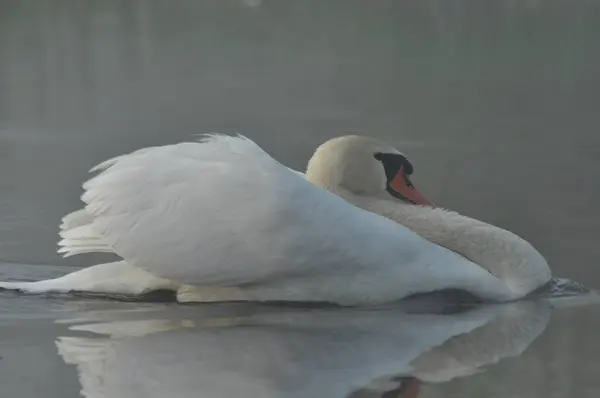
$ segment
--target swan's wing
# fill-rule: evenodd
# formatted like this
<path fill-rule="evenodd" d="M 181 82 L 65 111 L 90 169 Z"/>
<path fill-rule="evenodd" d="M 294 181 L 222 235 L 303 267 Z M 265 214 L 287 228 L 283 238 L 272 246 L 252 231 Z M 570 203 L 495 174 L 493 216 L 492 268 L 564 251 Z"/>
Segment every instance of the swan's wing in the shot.
<path fill-rule="evenodd" d="M 73 213 L 63 220 L 61 250 L 71 254 L 94 251 L 111 251 L 122 257 L 128 263 L 146 270 L 157 276 L 193 284 L 236 284 L 253 282 L 268 278 L 304 272 L 298 259 L 290 260 L 291 254 L 301 252 L 301 244 L 310 240 L 316 226 L 319 198 L 335 196 L 325 193 L 277 162 L 251 141 L 242 137 L 210 136 L 205 141 L 147 148 L 107 161 L 94 168 L 101 173 L 85 183 L 82 199 L 86 205 L 84 210 Z M 315 236 L 311 246 L 319 245 Z"/>
<path fill-rule="evenodd" d="M 59 243 L 59 248 L 58 253 L 62 253 L 64 257 L 68 257 L 79 254 L 100 252 L 115 253 L 105 238 L 97 233 L 91 226 L 95 217 L 85 209 L 81 209 L 70 213 L 63 217 L 59 234 L 62 239 Z M 291 171 L 302 178 L 306 178 L 304 173 L 288 168 Z"/>

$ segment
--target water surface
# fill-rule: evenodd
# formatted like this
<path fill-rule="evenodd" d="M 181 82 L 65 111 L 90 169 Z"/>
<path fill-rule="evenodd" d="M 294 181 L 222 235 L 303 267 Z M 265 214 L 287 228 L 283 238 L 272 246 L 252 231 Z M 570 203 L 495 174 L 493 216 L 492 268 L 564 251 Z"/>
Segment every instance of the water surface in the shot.
<path fill-rule="evenodd" d="M 79 206 L 80 185 L 91 166 L 107 158 L 141 147 L 190 139 L 193 134 L 215 131 L 244 133 L 288 166 L 302 170 L 315 147 L 328 138 L 353 131 L 383 139 L 402 150 L 415 164 L 415 182 L 437 204 L 507 228 L 528 239 L 546 256 L 556 275 L 600 287 L 596 238 L 600 233 L 599 201 L 600 155 L 600 51 L 600 2 L 579 0 L 517 1 L 508 0 L 406 1 L 313 0 L 305 1 L 234 0 L 178 1 L 176 5 L 156 0 L 61 1 L 5 0 L 0 5 L 0 254 L 2 278 L 41 279 L 107 258 L 101 256 L 62 259 L 55 253 L 59 218 Z M 548 310 L 548 322 L 521 355 L 507 357 L 483 373 L 422 384 L 420 397 L 598 397 L 600 360 L 596 338 L 600 329 L 596 305 Z M 2 292 L 0 310 L 0 389 L 2 395 L 24 397 L 75 397 L 85 384 L 75 365 L 67 365 L 56 347 L 57 338 L 77 334 L 56 320 L 82 312 L 98 301 L 70 297 L 23 297 Z M 304 381 L 296 385 L 265 370 L 262 385 L 279 386 L 271 396 L 306 396 L 311 380 L 325 387 L 357 378 L 353 398 L 382 395 L 389 381 L 366 388 L 368 377 L 380 377 L 379 369 L 393 370 L 403 377 L 412 373 L 401 344 L 395 369 L 374 351 L 392 349 L 360 338 L 346 348 L 359 347 L 372 362 L 346 359 L 330 367 L 340 372 L 324 380 L 328 357 L 309 345 L 301 349 L 304 358 L 319 357 L 315 365 L 295 368 Z M 181 345 L 180 329 L 158 333 L 156 344 L 137 337 L 131 343 L 148 344 L 129 359 L 154 364 L 154 344 Z M 286 348 L 269 369 L 286 369 L 297 361 L 292 337 L 280 337 Z M 119 382 L 123 390 L 113 389 L 108 396 L 153 396 Z M 222 371 L 250 397 L 242 370 Z M 190 339 L 202 341 L 207 332 L 195 323 L 186 329 Z M 270 361 L 269 346 L 259 346 L 266 354 L 248 354 L 247 362 Z M 161 320 L 173 308 L 162 304 L 148 304 Z M 141 303 L 100 303 L 117 312 Z M 241 341 L 248 336 L 232 324 L 226 330 Z M 346 328 L 343 323 L 328 325 L 334 336 Z M 146 379 L 165 374 L 172 367 L 165 365 Z M 184 313 L 179 318 L 196 320 L 199 315 Z M 224 307 L 219 316 L 228 318 L 231 308 Z M 321 393 L 343 396 L 338 388 Z M 237 353 L 222 351 L 223 360 Z M 146 320 L 156 318 L 153 313 L 141 316 Z M 182 380 L 180 396 L 187 390 Z"/>

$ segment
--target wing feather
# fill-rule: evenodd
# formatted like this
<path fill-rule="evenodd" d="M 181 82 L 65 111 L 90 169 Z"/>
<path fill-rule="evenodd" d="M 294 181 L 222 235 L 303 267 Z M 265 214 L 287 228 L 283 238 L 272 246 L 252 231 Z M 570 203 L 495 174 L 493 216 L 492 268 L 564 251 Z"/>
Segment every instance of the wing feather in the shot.
<path fill-rule="evenodd" d="M 73 255 L 90 249 L 114 251 L 128 263 L 146 270 L 157 276 L 192 284 L 231 284 L 250 283 L 269 278 L 305 272 L 311 260 L 301 256 L 301 244 L 321 245 L 311 212 L 322 203 L 316 197 L 335 197 L 314 187 L 298 174 L 278 163 L 253 142 L 241 136 L 236 137 L 212 135 L 202 141 L 149 148 L 111 159 L 94 168 L 99 174 L 85 183 L 82 199 L 86 210 L 66 219 L 63 224 L 77 226 L 63 233 L 62 250 Z M 304 203 L 298 207 L 300 197 Z"/>

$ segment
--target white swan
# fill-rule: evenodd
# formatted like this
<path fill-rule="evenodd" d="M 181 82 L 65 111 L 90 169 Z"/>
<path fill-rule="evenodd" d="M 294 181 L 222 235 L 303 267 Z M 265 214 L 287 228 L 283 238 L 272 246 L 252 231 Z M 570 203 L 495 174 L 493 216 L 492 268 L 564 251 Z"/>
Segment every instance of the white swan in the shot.
<path fill-rule="evenodd" d="M 306 178 L 280 164 L 248 138 L 212 135 L 201 141 L 142 149 L 107 161 L 94 168 L 100 174 L 83 184 L 85 208 L 65 216 L 61 229 L 60 252 L 70 255 L 92 252 L 114 252 L 124 261 L 97 265 L 56 279 L 36 282 L 3 282 L 0 287 L 35 292 L 80 290 L 113 293 L 137 294 L 156 289 L 176 289 L 179 301 L 250 300 L 320 301 L 351 305 L 389 302 L 416 293 L 452 288 L 466 290 L 485 299 L 502 301 L 520 298 L 549 281 L 551 274 L 545 260 L 529 243 L 508 231 L 443 209 L 420 205 L 430 204 L 408 180 L 414 166 L 395 149 L 367 137 L 347 136 L 331 140 L 318 148 L 308 165 Z"/>

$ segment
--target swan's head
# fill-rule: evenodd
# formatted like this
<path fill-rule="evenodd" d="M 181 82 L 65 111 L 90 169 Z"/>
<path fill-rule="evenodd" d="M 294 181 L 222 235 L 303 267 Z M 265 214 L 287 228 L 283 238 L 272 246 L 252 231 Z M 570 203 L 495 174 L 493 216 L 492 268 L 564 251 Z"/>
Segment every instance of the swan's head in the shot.
<path fill-rule="evenodd" d="M 432 202 L 425 198 L 416 188 L 411 181 L 410 177 L 414 170 L 413 165 L 404 155 L 394 148 L 371 138 L 355 135 L 348 135 L 332 139 L 319 146 L 308 164 L 306 175 L 308 180 L 314 184 L 335 193 L 340 193 L 344 190 L 356 195 L 370 196 L 387 199 L 393 197 L 412 204 L 433 206 Z"/>

